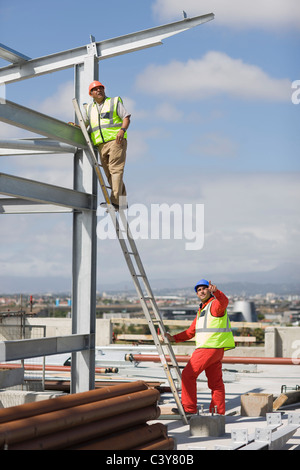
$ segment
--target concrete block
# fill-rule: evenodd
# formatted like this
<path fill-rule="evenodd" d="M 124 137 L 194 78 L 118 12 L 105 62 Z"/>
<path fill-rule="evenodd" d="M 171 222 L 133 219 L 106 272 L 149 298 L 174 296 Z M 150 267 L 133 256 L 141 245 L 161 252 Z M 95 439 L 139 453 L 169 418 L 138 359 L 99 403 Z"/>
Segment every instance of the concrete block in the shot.
<path fill-rule="evenodd" d="M 196 415 L 191 417 L 189 421 L 190 429 L 190 434 L 193 436 L 208 437 L 206 436 L 217 437 L 221 436 L 225 434 L 225 416 L 221 415 L 208 415 L 202 414 L 200 415 Z"/>
<path fill-rule="evenodd" d="M 51 392 L 53 391 L 38 393 L 40 392 L 31 392 L 19 390 L 0 390 L 0 408 L 7 408 L 13 406 L 21 405 L 25 403 L 34 402 L 52 398 L 64 395 L 64 393 L 60 392 Z"/>
<path fill-rule="evenodd" d="M 24 379 L 24 368 L 18 368 L 16 369 L 0 369 L 0 389 L 10 387 L 22 384 Z"/>
<path fill-rule="evenodd" d="M 253 417 L 266 416 L 265 414 L 273 411 L 273 394 L 257 393 L 248 393 L 241 396 L 241 416 L 249 416 Z"/>

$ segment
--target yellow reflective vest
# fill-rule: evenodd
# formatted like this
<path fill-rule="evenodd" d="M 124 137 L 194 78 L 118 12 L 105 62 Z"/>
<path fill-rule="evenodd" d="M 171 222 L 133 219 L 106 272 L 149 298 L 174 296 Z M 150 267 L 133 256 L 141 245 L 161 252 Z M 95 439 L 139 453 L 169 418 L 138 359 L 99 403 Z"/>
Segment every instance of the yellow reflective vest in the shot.
<path fill-rule="evenodd" d="M 228 315 L 226 309 L 223 317 L 216 317 L 211 314 L 211 308 L 212 302 L 209 302 L 204 309 L 198 311 L 197 315 L 195 341 L 196 339 L 196 348 L 223 348 L 226 350 L 235 348 L 235 344 Z"/>
<path fill-rule="evenodd" d="M 118 133 L 122 126 L 123 120 L 118 116 L 117 111 L 117 107 L 119 100 L 122 104 L 122 101 L 120 97 L 113 97 L 115 98 L 106 97 L 104 102 L 100 114 L 96 102 L 91 103 L 86 107 L 86 111 L 90 126 L 91 139 L 94 145 L 98 145 L 102 143 L 110 141 L 115 140 Z M 124 138 L 127 138 L 127 132 L 124 133 Z"/>

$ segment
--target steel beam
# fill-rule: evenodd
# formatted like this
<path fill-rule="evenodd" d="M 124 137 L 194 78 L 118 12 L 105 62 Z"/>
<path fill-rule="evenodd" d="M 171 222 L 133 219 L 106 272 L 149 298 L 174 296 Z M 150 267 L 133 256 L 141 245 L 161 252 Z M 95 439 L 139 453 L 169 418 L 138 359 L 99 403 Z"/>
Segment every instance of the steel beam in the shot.
<path fill-rule="evenodd" d="M 67 336 L 51 337 L 46 338 L 14 340 L 10 341 L 0 341 L 0 362 L 12 361 L 26 359 L 34 357 L 39 357 L 51 355 L 60 354 L 89 349 L 90 345 L 90 335 L 71 335 Z"/>
<path fill-rule="evenodd" d="M 10 196 L 30 200 L 41 203 L 48 203 L 79 210 L 83 210 L 96 211 L 96 204 L 95 197 L 91 194 L 72 190 L 27 179 L 0 173 L 0 193 Z"/>
<path fill-rule="evenodd" d="M 210 13 L 205 15 L 189 18 L 176 22 L 125 35 L 120 37 L 93 43 L 88 45 L 53 54 L 39 58 L 28 60 L 19 65 L 19 64 L 7 66 L 0 69 L 0 83 L 9 83 L 60 70 L 65 69 L 84 62 L 85 57 L 89 55 L 91 46 L 92 48 L 94 43 L 98 60 L 101 60 L 150 47 L 162 44 L 162 40 L 166 38 L 182 32 L 206 22 L 213 20 L 214 14 Z"/>
<path fill-rule="evenodd" d="M 29 60 L 31 60 L 31 58 L 20 53 L 0 43 L 0 57 L 14 64 L 18 64 L 23 63 Z"/>
<path fill-rule="evenodd" d="M 19 198 L 12 197 L 10 198 L 0 198 L 0 214 L 27 214 L 50 213 L 70 213 L 74 209 L 61 206 L 42 203 L 38 203 L 34 201 L 31 201 Z"/>
<path fill-rule="evenodd" d="M 80 129 L 76 127 L 59 120 L 9 101 L 0 98 L 0 121 L 13 125 L 50 138 L 76 147 L 85 148 L 86 146 L 86 142 Z"/>
<path fill-rule="evenodd" d="M 76 150 L 76 147 L 63 143 L 49 139 L 45 138 L 39 138 L 35 139 L 20 139 L 0 140 L 0 156 L 19 155 L 45 154 L 62 153 L 69 153 L 74 154 Z"/>

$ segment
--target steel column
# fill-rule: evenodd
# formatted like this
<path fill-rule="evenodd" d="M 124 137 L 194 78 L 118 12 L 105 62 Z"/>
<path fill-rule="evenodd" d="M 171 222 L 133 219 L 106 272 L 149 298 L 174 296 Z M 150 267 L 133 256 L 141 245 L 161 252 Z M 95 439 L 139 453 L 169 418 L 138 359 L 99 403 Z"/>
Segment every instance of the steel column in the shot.
<path fill-rule="evenodd" d="M 95 385 L 95 340 L 96 318 L 96 267 L 97 249 L 96 226 L 96 211 L 83 211 L 73 213 L 73 244 L 72 309 L 72 334 L 90 334 L 93 339 L 90 350 L 72 354 L 71 379 L 71 394 L 93 389 Z M 74 190 L 93 194 L 97 202 L 97 185 L 96 176 L 90 163 L 88 153 L 83 150 L 78 150 L 74 157 Z M 91 53 L 85 59 L 84 63 L 75 66 L 75 96 L 82 107 L 88 95 L 88 84 L 98 77 L 98 64 L 93 47 Z"/>

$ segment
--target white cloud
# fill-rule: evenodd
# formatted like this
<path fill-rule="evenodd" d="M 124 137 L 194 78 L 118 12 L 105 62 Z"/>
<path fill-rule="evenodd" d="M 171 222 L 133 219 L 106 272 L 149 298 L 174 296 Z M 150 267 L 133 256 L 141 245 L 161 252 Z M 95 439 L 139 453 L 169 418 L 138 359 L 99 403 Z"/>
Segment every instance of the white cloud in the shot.
<path fill-rule="evenodd" d="M 262 269 L 270 269 L 281 263 L 288 261 L 292 262 L 299 254 L 299 248 L 297 240 L 300 234 L 300 225 L 297 219 L 295 210 L 291 206 L 298 206 L 300 199 L 300 191 L 298 181 L 298 175 L 286 174 L 250 174 L 244 175 L 236 174 L 219 176 L 213 175 L 214 184 L 209 184 L 204 181 L 203 191 L 205 202 L 206 224 L 206 248 L 211 255 L 216 248 L 225 261 L 230 263 L 231 257 L 236 260 L 239 258 L 245 271 L 255 264 Z"/>
<path fill-rule="evenodd" d="M 199 136 L 189 145 L 188 150 L 192 155 L 198 155 L 208 157 L 224 157 L 235 158 L 237 155 L 237 144 L 229 138 L 216 132 L 212 132 L 201 136 L 201 138 L 199 141 Z"/>
<path fill-rule="evenodd" d="M 285 29 L 289 28 L 300 29 L 300 4 L 299 0 L 209 0 L 155 0 L 153 7 L 153 11 L 155 15 L 159 20 L 182 19 L 182 9 L 186 11 L 189 17 L 201 15 L 213 12 L 215 15 L 214 23 L 240 29 L 258 28 L 263 29 Z"/>
<path fill-rule="evenodd" d="M 162 120 L 170 122 L 174 122 L 179 121 L 182 117 L 183 113 L 179 110 L 172 104 L 171 103 L 163 102 L 158 105 L 155 111 L 155 113 L 158 119 L 162 119 Z"/>
<path fill-rule="evenodd" d="M 200 270 L 212 272 L 215 279 L 222 273 L 234 274 L 241 272 L 266 271 L 286 262 L 292 262 L 299 258 L 299 247 L 300 225 L 298 214 L 300 199 L 299 174 L 219 174 L 215 172 L 209 172 L 209 177 L 190 168 L 183 169 L 179 174 L 170 168 L 155 173 L 155 179 L 150 176 L 140 181 L 136 178 L 134 191 L 138 201 L 147 204 L 155 202 L 172 204 L 176 202 L 185 203 L 205 203 L 205 236 L 203 249 L 196 251 L 185 251 L 185 240 L 138 240 L 137 244 L 146 270 L 150 279 L 171 278 L 176 276 L 183 280 L 198 278 Z M 38 216 L 8 216 L 0 232 L 0 264 L 2 274 L 18 276 L 32 274 L 43 276 L 52 276 L 56 273 L 67 277 L 71 272 L 71 215 Z M 99 276 L 104 284 L 127 279 L 127 285 L 131 288 L 131 280 L 116 239 L 98 241 Z M 155 186 L 158 199 L 154 201 Z M 130 193 L 130 204 L 135 196 Z M 166 184 L 168 177 L 172 184 Z M 184 192 L 180 189 L 184 186 Z"/>
<path fill-rule="evenodd" d="M 53 95 L 48 97 L 42 102 L 38 104 L 34 102 L 31 107 L 37 110 L 42 113 L 62 120 L 69 121 L 73 119 L 74 114 L 74 110 L 72 100 L 74 97 L 74 86 L 73 81 L 69 81 L 61 84 Z"/>
<path fill-rule="evenodd" d="M 300 198 L 299 174 L 264 173 L 260 174 L 225 173 L 196 171 L 187 168 L 179 174 L 168 169 L 168 176 L 172 183 L 171 187 L 165 184 L 167 177 L 162 170 L 156 177 L 156 187 L 160 187 L 159 202 L 204 204 L 205 218 L 205 227 L 204 248 L 196 252 L 188 252 L 184 250 L 184 244 L 179 241 L 169 241 L 169 254 L 165 259 L 160 257 L 163 241 L 144 241 L 142 251 L 143 255 L 149 253 L 146 265 L 158 271 L 156 274 L 159 278 L 159 266 L 168 266 L 169 260 L 176 259 L 176 270 L 179 270 L 179 265 L 182 260 L 181 274 L 197 271 L 197 264 L 213 268 L 215 273 L 227 271 L 231 273 L 271 270 L 281 264 L 299 259 L 299 247 L 300 223 L 297 214 Z M 153 193 L 145 189 L 145 201 L 155 202 Z M 178 189 L 184 186 L 183 193 Z M 140 187 L 135 190 L 140 194 Z"/>
<path fill-rule="evenodd" d="M 40 215 L 15 215 L 5 216 L 5 229 L 1 230 L 0 235 L 2 249 L 0 255 L 0 270 L 2 275 L 13 276 L 22 276 L 29 277 L 62 275 L 63 276 L 70 274 L 71 264 L 71 245 L 70 241 L 72 236 L 70 215 Z"/>
<path fill-rule="evenodd" d="M 213 96 L 225 94 L 235 97 L 251 100 L 255 99 L 262 100 L 283 101 L 291 99 L 291 82 L 287 79 L 276 79 L 271 77 L 257 66 L 245 63 L 240 59 L 234 59 L 223 53 L 215 51 L 210 51 L 200 59 L 196 60 L 189 60 L 185 63 L 177 61 L 173 61 L 166 65 L 149 65 L 137 78 L 137 87 L 145 92 L 155 94 L 176 95 L 180 92 L 182 97 L 192 99 L 204 99 Z M 155 79 L 156 83 L 156 87 L 149 86 Z"/>
<path fill-rule="evenodd" d="M 152 127 L 145 130 L 141 130 L 137 131 L 130 128 L 129 130 L 128 143 L 127 160 L 131 162 L 136 162 L 134 161 L 145 159 L 143 158 L 148 158 L 148 153 L 150 148 L 148 143 L 152 140 L 156 140 L 162 138 L 162 130 L 157 127 Z"/>

